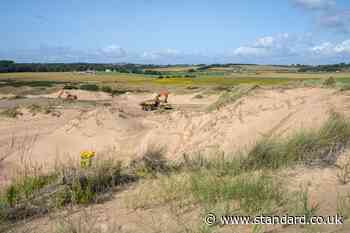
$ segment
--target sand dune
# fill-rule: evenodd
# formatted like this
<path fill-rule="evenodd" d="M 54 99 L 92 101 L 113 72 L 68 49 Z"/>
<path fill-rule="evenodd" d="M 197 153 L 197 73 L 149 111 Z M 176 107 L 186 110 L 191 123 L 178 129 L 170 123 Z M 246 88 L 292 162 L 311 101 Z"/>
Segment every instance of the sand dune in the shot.
<path fill-rule="evenodd" d="M 29 120 L 28 116 L 13 120 L 2 119 L 0 123 L 0 130 L 7 133 L 1 135 L 0 142 L 4 143 L 12 137 L 37 137 L 30 151 L 30 161 L 53 164 L 56 159 L 64 160 L 69 157 L 78 157 L 80 150 L 93 150 L 102 156 L 107 150 L 109 154 L 122 160 L 127 160 L 143 153 L 148 146 L 157 145 L 166 148 L 168 159 L 180 159 L 183 153 L 190 154 L 200 152 L 209 155 L 221 151 L 230 154 L 252 144 L 259 138 L 271 136 L 284 136 L 298 129 L 305 127 L 317 127 L 326 119 L 329 112 L 333 109 L 347 114 L 350 108 L 349 102 L 350 96 L 339 94 L 335 90 L 315 88 L 301 88 L 292 90 L 264 89 L 258 89 L 251 95 L 242 98 L 230 105 L 213 112 L 182 110 L 175 110 L 168 113 L 144 113 L 137 104 L 144 99 L 151 98 L 153 94 L 144 94 L 140 95 L 128 94 L 113 98 L 111 106 L 105 107 L 100 106 L 90 110 L 63 110 L 62 117 L 36 116 L 35 121 Z M 215 101 L 216 97 L 210 97 L 193 101 L 193 95 L 177 95 L 170 98 L 170 102 L 175 105 L 188 104 L 201 104 L 205 106 Z M 18 162 L 18 155 L 14 154 L 6 160 L 14 164 Z"/>

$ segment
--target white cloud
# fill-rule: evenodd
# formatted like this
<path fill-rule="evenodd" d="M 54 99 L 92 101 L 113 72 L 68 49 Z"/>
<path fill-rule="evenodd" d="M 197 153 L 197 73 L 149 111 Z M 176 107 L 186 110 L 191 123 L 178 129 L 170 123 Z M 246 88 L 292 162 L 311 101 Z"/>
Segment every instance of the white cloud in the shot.
<path fill-rule="evenodd" d="M 105 55 L 111 57 L 117 57 L 115 58 L 121 57 L 125 57 L 127 54 L 125 50 L 119 46 L 115 45 L 111 45 L 109 46 L 108 46 L 102 49 L 101 50 L 100 52 Z"/>
<path fill-rule="evenodd" d="M 279 56 L 285 56 L 289 55 L 294 52 L 295 44 L 298 38 L 292 38 L 288 33 L 283 33 L 273 36 L 267 36 L 259 38 L 253 43 L 250 45 L 241 46 L 233 51 L 233 55 L 242 56 L 254 56 L 258 57 Z"/>
<path fill-rule="evenodd" d="M 328 42 L 325 42 L 319 45 L 315 46 L 310 49 L 312 53 L 313 53 L 316 55 L 331 56 L 346 55 L 350 55 L 350 40 L 347 40 L 340 43 L 336 44 Z"/>
<path fill-rule="evenodd" d="M 183 53 L 177 50 L 168 48 L 168 49 L 161 50 L 157 51 L 146 51 L 141 54 L 141 58 L 144 59 L 148 59 L 153 60 L 163 58 L 175 58 L 183 55 Z"/>
<path fill-rule="evenodd" d="M 265 48 L 252 47 L 246 46 L 242 46 L 234 50 L 233 54 L 239 56 L 254 56 L 258 57 L 267 55 L 268 54 L 268 50 Z"/>
<path fill-rule="evenodd" d="M 272 47 L 275 41 L 275 38 L 274 38 L 270 36 L 266 37 L 264 37 L 257 39 L 257 40 L 255 44 L 256 47 Z"/>
<path fill-rule="evenodd" d="M 294 5 L 295 5 L 302 8 L 312 10 L 321 10 L 328 9 L 332 7 L 336 4 L 335 0 L 291 0 Z"/>
<path fill-rule="evenodd" d="M 315 46 L 310 49 L 312 52 L 320 54 L 328 54 L 332 53 L 332 51 L 334 47 L 335 46 L 331 43 L 329 42 L 325 42 L 320 45 Z"/>
<path fill-rule="evenodd" d="M 350 54 L 350 40 L 345 40 L 347 41 L 344 41 L 341 43 L 335 46 L 334 50 L 336 51 L 334 52 L 341 53 L 345 53 Z"/>

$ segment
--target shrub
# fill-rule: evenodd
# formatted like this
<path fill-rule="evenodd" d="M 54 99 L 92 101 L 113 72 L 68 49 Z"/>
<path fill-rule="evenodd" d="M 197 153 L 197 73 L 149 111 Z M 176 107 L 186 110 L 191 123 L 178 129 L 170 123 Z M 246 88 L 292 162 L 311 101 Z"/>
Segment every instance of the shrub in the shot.
<path fill-rule="evenodd" d="M 83 84 L 78 87 L 82 90 L 93 91 L 99 91 L 99 87 L 95 84 Z"/>
<path fill-rule="evenodd" d="M 205 97 L 204 96 L 200 94 L 198 94 L 193 97 L 193 98 L 197 99 L 201 99 Z"/>
<path fill-rule="evenodd" d="M 336 85 L 336 81 L 334 77 L 332 76 L 329 77 L 323 80 L 322 85 L 328 87 L 334 87 Z"/>
<path fill-rule="evenodd" d="M 101 91 L 109 93 L 112 93 L 113 91 L 111 87 L 109 86 L 103 86 L 101 89 Z"/>
<path fill-rule="evenodd" d="M 20 116 L 24 114 L 18 110 L 20 109 L 17 107 L 13 107 L 15 108 L 9 108 L 1 112 L 0 111 L 0 115 L 5 117 L 12 118 L 17 118 L 15 117 Z"/>
<path fill-rule="evenodd" d="M 62 88 L 65 90 L 73 90 L 80 89 L 76 86 L 70 85 L 66 85 Z"/>
<path fill-rule="evenodd" d="M 133 170 L 136 175 L 142 177 L 150 175 L 153 176 L 157 174 L 158 173 L 164 173 L 169 171 L 170 170 L 170 166 L 168 166 L 167 161 L 164 157 L 164 148 L 157 146 L 152 145 L 148 147 L 141 158 L 133 160 L 130 164 L 130 168 Z"/>

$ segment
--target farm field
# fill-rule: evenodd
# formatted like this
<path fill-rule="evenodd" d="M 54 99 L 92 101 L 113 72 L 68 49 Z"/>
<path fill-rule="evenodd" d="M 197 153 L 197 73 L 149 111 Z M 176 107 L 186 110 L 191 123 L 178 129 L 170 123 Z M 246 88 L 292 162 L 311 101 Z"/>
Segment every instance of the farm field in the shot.
<path fill-rule="evenodd" d="M 272 72 L 259 74 L 247 73 L 232 73 L 212 71 L 194 72 L 196 77 L 185 77 L 188 73 L 178 67 L 163 76 L 99 72 L 95 75 L 72 73 L 18 73 L 0 74 L 0 232 L 107 232 L 230 232 L 257 233 L 268 232 L 349 232 L 350 189 L 348 164 L 350 129 L 350 73 L 280 73 Z M 210 226 L 202 221 L 210 211 L 217 214 L 235 213 L 239 215 L 279 215 L 332 216 L 338 214 L 344 216 L 345 225 L 244 225 Z M 139 104 L 147 100 L 153 100 L 160 91 L 169 91 L 167 108 L 156 108 L 152 111 L 144 111 Z M 84 156 L 93 156 L 89 163 L 83 163 L 82 151 Z"/>

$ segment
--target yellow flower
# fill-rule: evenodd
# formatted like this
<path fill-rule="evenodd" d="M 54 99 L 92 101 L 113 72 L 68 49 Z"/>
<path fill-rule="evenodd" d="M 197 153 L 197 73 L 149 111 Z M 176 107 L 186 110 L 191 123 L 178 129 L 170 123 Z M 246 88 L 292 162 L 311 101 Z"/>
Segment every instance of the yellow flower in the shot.
<path fill-rule="evenodd" d="M 95 156 L 95 152 L 93 151 L 82 151 L 80 154 L 81 159 L 90 159 L 94 157 Z"/>

